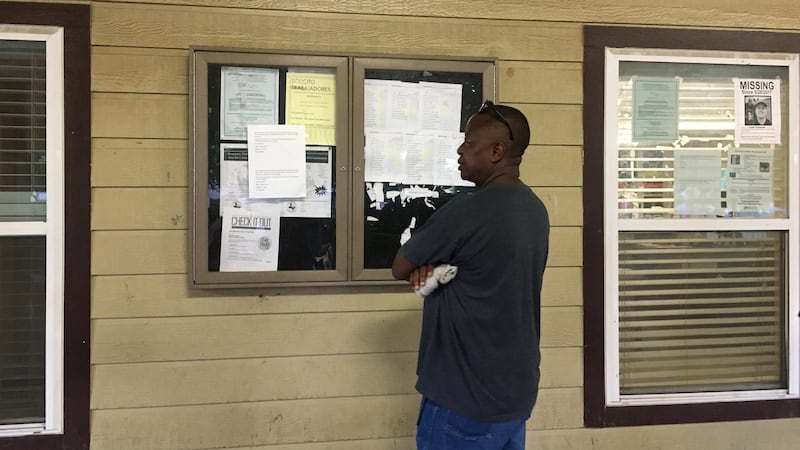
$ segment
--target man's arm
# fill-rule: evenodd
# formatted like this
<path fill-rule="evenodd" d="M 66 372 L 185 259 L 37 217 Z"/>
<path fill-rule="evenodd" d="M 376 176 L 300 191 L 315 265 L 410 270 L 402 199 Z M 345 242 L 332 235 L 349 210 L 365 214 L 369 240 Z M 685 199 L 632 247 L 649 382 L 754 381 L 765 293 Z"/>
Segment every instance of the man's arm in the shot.
<path fill-rule="evenodd" d="M 397 251 L 392 264 L 392 274 L 395 279 L 402 280 L 409 280 L 410 275 L 416 267 L 416 266 L 409 262 L 402 253 L 402 249 Z"/>
<path fill-rule="evenodd" d="M 419 289 L 433 273 L 433 264 L 428 264 L 420 266 L 416 266 L 407 260 L 403 254 L 401 248 L 396 254 L 392 266 L 392 274 L 395 279 L 402 280 L 407 280 L 413 289 Z"/>

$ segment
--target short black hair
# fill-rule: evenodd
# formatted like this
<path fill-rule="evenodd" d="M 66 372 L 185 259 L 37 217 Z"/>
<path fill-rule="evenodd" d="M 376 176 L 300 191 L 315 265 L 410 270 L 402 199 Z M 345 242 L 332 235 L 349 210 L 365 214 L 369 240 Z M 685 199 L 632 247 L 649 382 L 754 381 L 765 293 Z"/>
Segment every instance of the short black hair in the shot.
<path fill-rule="evenodd" d="M 518 156 L 522 156 L 530 142 L 530 129 L 528 120 L 525 116 L 519 109 L 506 105 L 495 104 L 494 105 L 509 123 L 513 132 L 513 139 L 511 142 L 511 154 Z"/>

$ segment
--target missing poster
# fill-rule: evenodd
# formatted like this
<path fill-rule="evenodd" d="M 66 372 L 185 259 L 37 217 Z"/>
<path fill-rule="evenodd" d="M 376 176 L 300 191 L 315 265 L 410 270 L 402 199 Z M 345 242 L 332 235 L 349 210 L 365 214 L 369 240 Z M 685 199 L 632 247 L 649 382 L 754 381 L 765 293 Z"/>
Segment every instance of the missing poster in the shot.
<path fill-rule="evenodd" d="M 780 100 L 780 79 L 754 79 L 734 78 L 735 100 L 735 140 L 737 144 L 780 144 L 781 117 Z"/>

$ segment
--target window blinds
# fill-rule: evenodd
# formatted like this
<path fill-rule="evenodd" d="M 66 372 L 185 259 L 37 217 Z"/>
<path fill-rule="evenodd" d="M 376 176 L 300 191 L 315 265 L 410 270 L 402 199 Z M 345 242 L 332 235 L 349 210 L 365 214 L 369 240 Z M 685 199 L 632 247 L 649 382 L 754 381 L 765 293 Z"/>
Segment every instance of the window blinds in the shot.
<path fill-rule="evenodd" d="M 619 310 L 620 394 L 637 394 L 781 388 L 785 385 L 783 365 L 785 342 L 783 325 L 786 282 L 783 277 L 784 241 L 783 232 L 620 232 L 619 251 Z"/>
<path fill-rule="evenodd" d="M 40 41 L 0 41 L 0 221 L 23 221 L 44 220 L 46 213 L 45 199 L 46 185 L 46 69 L 45 43 Z"/>

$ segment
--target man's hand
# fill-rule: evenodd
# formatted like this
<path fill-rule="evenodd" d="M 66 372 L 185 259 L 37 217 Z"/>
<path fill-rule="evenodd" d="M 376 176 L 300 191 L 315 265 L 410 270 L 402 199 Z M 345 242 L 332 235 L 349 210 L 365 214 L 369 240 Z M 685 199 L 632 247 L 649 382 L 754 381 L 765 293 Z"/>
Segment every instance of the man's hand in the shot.
<path fill-rule="evenodd" d="M 432 264 L 427 264 L 416 268 L 410 273 L 409 278 L 409 283 L 412 289 L 416 290 L 423 286 L 427 280 L 429 278 L 433 275 L 434 267 Z"/>
<path fill-rule="evenodd" d="M 413 290 L 419 289 L 433 273 L 434 267 L 432 264 L 427 264 L 419 266 L 415 266 L 404 257 L 401 247 L 395 256 L 392 266 L 392 273 L 395 278 L 399 280 L 408 280 Z"/>

